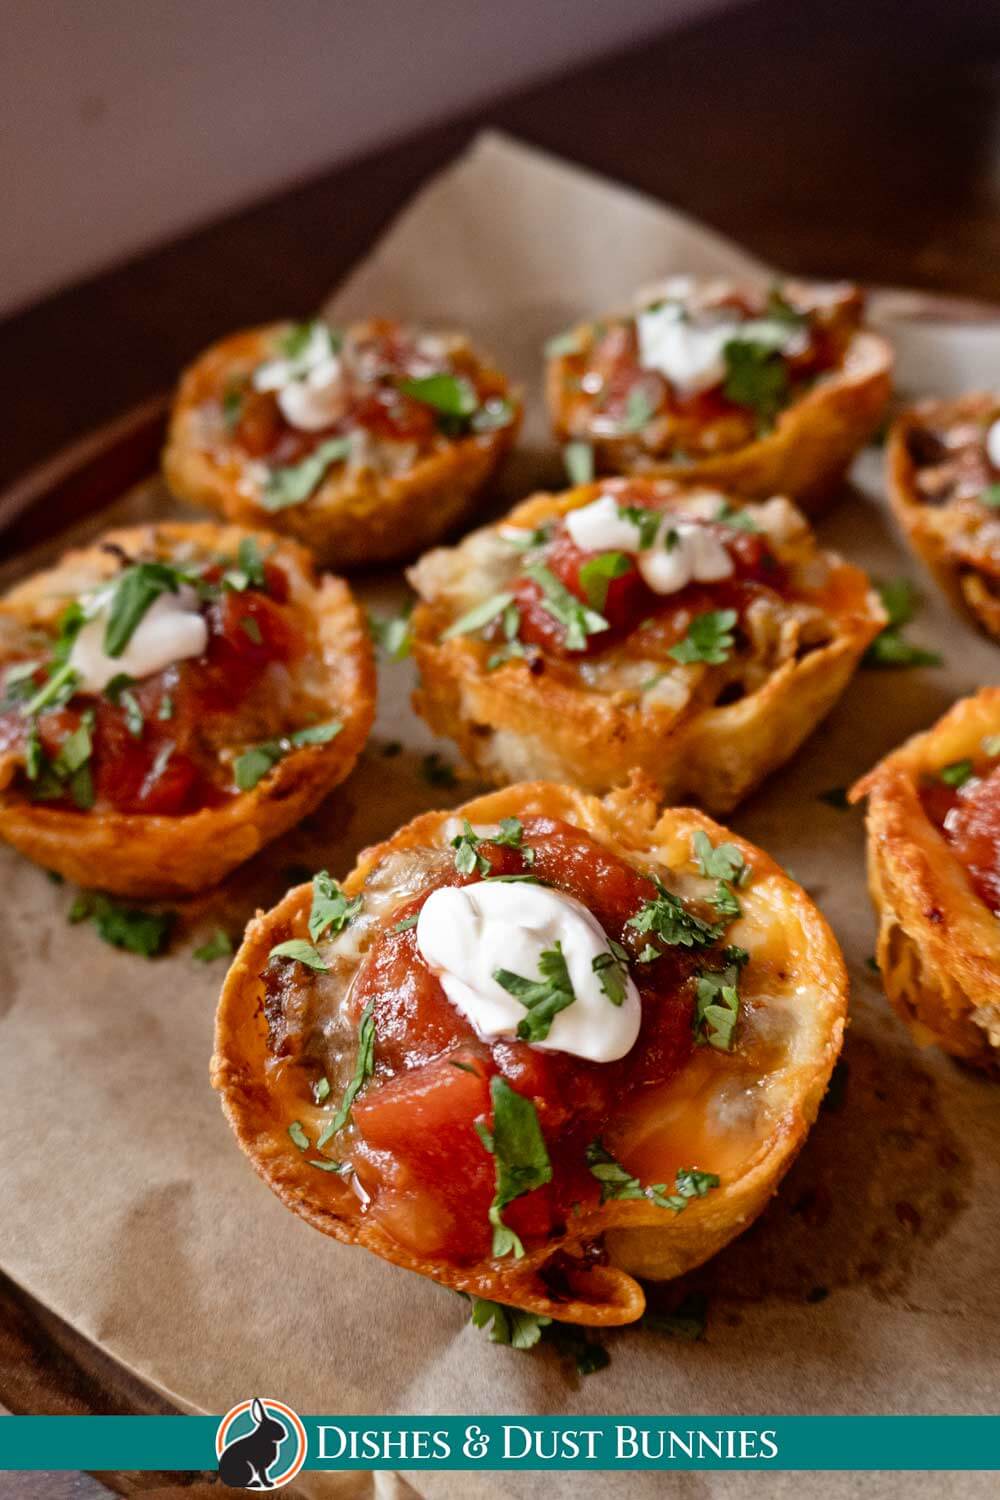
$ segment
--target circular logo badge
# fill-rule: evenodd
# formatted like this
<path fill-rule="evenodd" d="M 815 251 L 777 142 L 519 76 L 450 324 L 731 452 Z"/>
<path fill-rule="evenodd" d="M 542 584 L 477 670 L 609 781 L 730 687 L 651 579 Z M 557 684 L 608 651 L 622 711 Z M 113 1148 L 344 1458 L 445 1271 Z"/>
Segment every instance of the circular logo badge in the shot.
<path fill-rule="evenodd" d="M 307 1435 L 301 1418 L 286 1404 L 276 1399 L 255 1397 L 233 1406 L 221 1420 L 215 1437 L 220 1479 L 226 1486 L 264 1492 L 277 1490 L 288 1484 L 302 1469 L 307 1455 Z"/>

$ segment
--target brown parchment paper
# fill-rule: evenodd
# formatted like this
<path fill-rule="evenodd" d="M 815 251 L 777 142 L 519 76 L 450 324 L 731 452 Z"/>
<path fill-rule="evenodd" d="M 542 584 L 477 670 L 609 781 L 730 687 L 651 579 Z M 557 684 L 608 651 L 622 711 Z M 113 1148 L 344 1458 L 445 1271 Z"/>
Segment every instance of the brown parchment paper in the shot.
<path fill-rule="evenodd" d="M 944 653 L 943 669 L 861 674 L 806 748 L 730 821 L 793 870 L 829 916 L 848 957 L 854 987 L 845 1089 L 823 1111 L 808 1144 L 763 1221 L 685 1283 L 710 1297 L 707 1338 L 687 1345 L 634 1330 L 608 1335 L 611 1368 L 580 1381 L 547 1348 L 528 1355 L 489 1345 L 454 1294 L 318 1235 L 281 1206 L 239 1153 L 207 1080 L 214 1006 L 225 964 L 196 964 L 190 950 L 220 924 L 237 937 L 254 905 L 271 905 L 302 866 L 346 873 L 359 849 L 422 809 L 468 797 L 476 786 L 464 778 L 450 791 L 429 787 L 419 767 L 432 742 L 409 708 L 410 664 L 382 664 L 378 726 L 358 770 L 315 816 L 211 894 L 185 904 L 171 955 L 151 962 L 106 948 L 89 926 L 66 924 L 72 895 L 6 849 L 0 849 L 0 1202 L 0 1262 L 7 1273 L 89 1339 L 188 1410 L 222 1411 L 251 1393 L 275 1394 L 305 1413 L 978 1413 L 995 1407 L 998 1371 L 997 1250 L 1000 1216 L 1000 1096 L 996 1087 L 909 1041 L 866 967 L 874 929 L 862 872 L 862 817 L 827 807 L 816 794 L 846 783 L 958 696 L 995 679 L 1000 656 L 925 585 L 925 605 L 912 636 Z M 646 279 L 686 269 L 765 274 L 748 256 L 647 200 L 491 135 L 424 190 L 330 304 L 337 318 L 376 310 L 464 324 L 525 384 L 530 402 L 524 441 L 503 485 L 508 501 L 560 473 L 539 407 L 541 342 L 580 314 L 615 305 Z M 407 1477 L 426 1499 L 573 1495 L 767 1495 L 940 1494 L 941 1479 L 908 1476 L 564 1475 L 422 1474 Z M 879 576 L 921 575 L 892 532 L 879 485 L 880 453 L 859 460 L 855 486 L 819 529 L 825 540 Z M 906 356 L 909 387 L 960 389 L 1000 356 L 1000 329 L 919 329 L 920 356 Z M 311 1476 L 302 1492 L 362 1496 L 374 1493 L 370 1476 Z M 171 502 L 153 481 L 114 507 L 115 517 L 163 513 Z M 404 595 L 399 575 L 364 579 L 360 591 L 374 609 L 394 609 Z M 969 1475 L 948 1485 L 957 1494 L 988 1492 Z M 405 746 L 393 759 L 381 751 L 393 739 Z"/>

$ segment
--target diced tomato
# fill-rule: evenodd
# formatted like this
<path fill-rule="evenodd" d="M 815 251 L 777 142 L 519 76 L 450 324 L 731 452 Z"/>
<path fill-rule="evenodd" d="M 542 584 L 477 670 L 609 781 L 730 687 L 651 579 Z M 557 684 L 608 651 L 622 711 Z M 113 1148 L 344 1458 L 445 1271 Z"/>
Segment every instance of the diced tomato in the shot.
<path fill-rule="evenodd" d="M 980 773 L 958 789 L 951 788 L 938 777 L 928 778 L 921 789 L 922 800 L 928 815 L 940 829 L 969 873 L 970 879 L 978 895 L 993 912 L 1000 913 L 1000 766 L 985 766 Z"/>

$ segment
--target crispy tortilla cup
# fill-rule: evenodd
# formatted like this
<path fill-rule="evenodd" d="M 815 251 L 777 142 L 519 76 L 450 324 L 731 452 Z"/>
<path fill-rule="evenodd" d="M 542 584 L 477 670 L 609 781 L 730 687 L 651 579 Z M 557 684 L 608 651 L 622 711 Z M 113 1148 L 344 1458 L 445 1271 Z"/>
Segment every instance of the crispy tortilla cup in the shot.
<path fill-rule="evenodd" d="M 935 1044 L 959 1059 L 996 1072 L 1000 1053 L 1000 921 L 973 886 L 970 875 L 949 840 L 928 815 L 920 794 L 921 781 L 980 756 L 984 742 L 1000 735 L 1000 689 L 988 688 L 955 704 L 931 729 L 914 737 L 884 759 L 851 789 L 851 801 L 867 797 L 868 885 L 879 920 L 877 960 L 887 996 L 920 1045 Z"/>
<path fill-rule="evenodd" d="M 790 613 L 765 623 L 745 656 L 716 666 L 665 661 L 632 662 L 628 678 L 600 685 L 582 675 L 588 668 L 552 671 L 546 660 L 513 659 L 490 669 L 495 646 L 470 634 L 441 638 L 462 614 L 495 590 L 504 590 L 519 555 L 499 539 L 503 528 L 527 533 L 628 483 L 629 493 L 641 487 L 681 515 L 699 492 L 664 481 L 609 481 L 574 488 L 561 495 L 539 494 L 518 505 L 500 525 L 473 533 L 455 548 L 433 550 L 408 575 L 421 600 L 413 615 L 413 652 L 421 677 L 413 705 L 435 732 L 455 740 L 472 766 L 494 784 L 543 777 L 568 781 L 598 795 L 624 782 L 635 767 L 657 782 L 667 803 L 691 799 L 718 815 L 729 811 L 798 748 L 842 694 L 866 647 L 886 621 L 865 574 L 820 549 L 802 517 L 784 501 L 744 509 L 762 525 L 775 515 L 785 535 L 774 542 L 777 554 L 810 567 L 826 567 L 829 575 L 816 613 L 807 620 Z M 612 646 L 604 656 L 614 666 L 618 649 Z M 725 497 L 713 494 L 717 510 Z M 645 685 L 659 675 L 651 693 Z"/>
<path fill-rule="evenodd" d="M 164 478 L 176 496 L 246 526 L 265 526 L 308 545 L 321 563 L 339 568 L 366 566 L 411 557 L 453 529 L 474 505 L 514 443 L 520 423 L 521 404 L 504 377 L 462 339 L 455 339 L 454 367 L 472 379 L 483 394 L 510 407 L 510 420 L 491 429 L 454 436 L 436 430 L 419 443 L 385 442 L 365 432 L 348 460 L 333 462 L 305 500 L 273 510 L 264 502 L 268 467 L 244 448 L 224 418 L 227 393 L 275 354 L 275 344 L 292 325 L 274 324 L 232 335 L 208 349 L 183 375 L 174 403 L 163 460 Z M 346 330 L 345 338 L 362 337 L 374 324 L 357 324 Z M 311 436 L 325 440 L 328 432 Z"/>
<path fill-rule="evenodd" d="M 255 918 L 227 977 L 218 1010 L 212 1080 L 240 1144 L 261 1176 L 288 1207 L 322 1232 L 458 1290 L 573 1323 L 608 1326 L 634 1321 L 644 1311 L 645 1297 L 637 1278 L 670 1279 L 704 1262 L 759 1216 L 807 1136 L 841 1047 L 848 994 L 844 963 L 827 925 L 808 897 L 770 858 L 693 810 L 659 810 L 651 787 L 638 780 L 601 802 L 567 787 L 539 783 L 510 787 L 457 809 L 475 825 L 494 825 L 502 818 L 556 817 L 576 826 L 614 854 L 644 871 L 656 865 L 676 887 L 691 878 L 693 833 L 736 843 L 754 871 L 741 896 L 743 916 L 727 935 L 750 951 L 741 982 L 743 1009 L 733 1052 L 698 1046 L 664 1089 L 651 1086 L 606 1140 L 631 1169 L 667 1182 L 685 1161 L 716 1170 L 721 1184 L 674 1214 L 644 1198 L 580 1205 L 561 1232 L 516 1260 L 508 1256 L 464 1264 L 420 1256 L 388 1234 L 341 1175 L 316 1170 L 288 1133 L 295 1121 L 310 1142 L 318 1139 L 335 1098 L 317 1106 L 309 1080 L 317 1070 L 302 1016 L 328 976 L 306 974 L 301 991 L 284 985 L 279 1010 L 264 1011 L 262 974 L 274 943 L 305 935 L 311 887 L 292 889 L 276 909 Z M 417 889 L 413 863 L 428 846 L 448 850 L 456 813 L 432 812 L 417 818 L 386 842 L 364 852 L 343 885 L 344 895 L 365 897 L 364 914 L 337 940 L 342 961 L 329 957 L 343 995 L 373 938 Z M 312 1071 L 296 1068 L 294 1048 L 299 1042 Z"/>
<path fill-rule="evenodd" d="M 1000 396 L 979 392 L 949 401 L 925 401 L 902 413 L 891 429 L 887 451 L 888 490 L 894 514 L 910 545 L 955 606 L 969 616 L 990 636 L 1000 641 L 1000 519 L 994 506 L 986 506 L 978 496 L 990 485 L 993 470 L 984 453 L 985 432 L 1000 416 Z M 949 453 L 942 448 L 936 435 L 949 433 L 970 439 Z M 941 483 L 940 497 L 922 492 L 920 481 L 922 473 Z"/>
<path fill-rule="evenodd" d="M 577 354 L 572 351 L 552 353 L 546 367 L 546 394 L 554 435 L 561 441 L 582 440 L 591 444 L 598 473 L 652 475 L 690 484 L 711 486 L 754 500 L 780 494 L 791 496 L 808 515 L 820 515 L 835 494 L 852 459 L 878 429 L 891 393 L 892 349 L 884 339 L 862 326 L 852 333 L 838 362 L 778 414 L 771 430 L 712 455 L 690 454 L 682 461 L 670 459 L 669 450 L 636 431 L 617 435 L 593 434 L 572 421 L 571 391 Z M 583 323 L 557 342 L 559 347 L 574 342 L 584 350 L 591 347 L 598 324 Z"/>
<path fill-rule="evenodd" d="M 305 744 L 284 755 L 251 789 L 182 816 L 125 813 L 98 805 L 84 811 L 32 801 L 21 778 L 22 756 L 8 748 L 0 760 L 0 835 L 30 859 L 78 884 L 129 897 L 175 896 L 210 887 L 308 814 L 353 768 L 369 733 L 374 713 L 375 677 L 371 644 L 364 617 L 344 581 L 329 575 L 318 576 L 307 550 L 267 533 L 208 523 L 161 523 L 111 531 L 91 546 L 66 553 L 54 567 L 29 577 L 0 600 L 0 639 L 26 625 L 52 634 L 68 600 L 115 575 L 122 554 L 148 560 L 192 561 L 208 556 L 235 557 L 240 542 L 249 536 L 284 569 L 290 585 L 290 602 L 300 605 L 314 636 L 307 659 L 295 665 L 301 676 L 295 705 L 308 716 L 287 726 L 290 732 L 321 717 L 343 726 L 327 743 Z"/>

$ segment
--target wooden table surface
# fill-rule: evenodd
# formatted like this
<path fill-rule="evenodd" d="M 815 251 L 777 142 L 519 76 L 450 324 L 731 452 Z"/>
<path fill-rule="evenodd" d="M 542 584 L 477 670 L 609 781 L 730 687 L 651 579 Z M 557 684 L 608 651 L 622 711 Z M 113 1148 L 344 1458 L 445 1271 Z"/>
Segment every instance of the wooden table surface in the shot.
<path fill-rule="evenodd" d="M 169 386 L 180 366 L 214 338 L 244 324 L 308 313 L 367 248 L 424 178 L 458 153 L 479 127 L 491 124 L 666 200 L 792 272 L 941 290 L 1000 301 L 1000 5 L 992 0 L 763 0 L 503 101 L 461 121 L 435 128 L 315 180 L 54 297 L 0 325 L 0 366 L 6 423 L 0 451 L 0 488 L 83 434 Z M 121 1412 L 158 1409 L 156 1402 L 0 1278 L 0 1401 L 17 1412 Z M 0 1500 L 27 1494 L 49 1500 L 107 1494 L 103 1483 L 84 1476 L 0 1476 Z M 170 1490 L 196 1476 L 107 1476 L 112 1487 Z"/>

